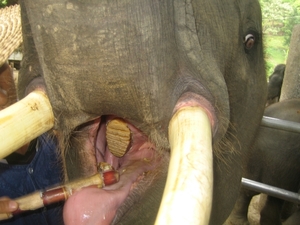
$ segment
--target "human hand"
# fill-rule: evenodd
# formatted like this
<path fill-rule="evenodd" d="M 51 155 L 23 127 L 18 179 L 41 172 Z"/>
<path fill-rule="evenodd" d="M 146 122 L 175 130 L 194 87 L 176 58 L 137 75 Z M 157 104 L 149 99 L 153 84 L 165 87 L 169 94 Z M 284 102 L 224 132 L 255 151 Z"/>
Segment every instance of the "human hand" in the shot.
<path fill-rule="evenodd" d="M 18 209 L 18 203 L 14 201 L 7 197 L 0 197 L 0 213 L 9 213 L 13 212 Z"/>
<path fill-rule="evenodd" d="M 16 90 L 16 89 L 13 76 L 13 72 L 9 65 L 6 63 L 0 67 L 0 110 L 1 110 L 9 106 L 17 101 Z"/>

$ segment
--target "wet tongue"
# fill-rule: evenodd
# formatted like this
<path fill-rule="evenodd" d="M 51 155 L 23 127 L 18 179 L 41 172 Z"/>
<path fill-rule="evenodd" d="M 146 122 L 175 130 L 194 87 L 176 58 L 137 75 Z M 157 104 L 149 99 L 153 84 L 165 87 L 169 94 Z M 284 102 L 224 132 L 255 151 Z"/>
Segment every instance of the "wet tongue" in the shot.
<path fill-rule="evenodd" d="M 109 191 L 101 189 L 94 187 L 88 187 L 72 195 L 65 204 L 63 213 L 64 221 L 66 225 L 103 225 L 110 224 L 115 215 L 116 211 L 121 203 L 123 202 L 127 195 L 125 190 L 123 191 L 119 190 L 113 191 Z"/>
<path fill-rule="evenodd" d="M 88 187 L 81 190 L 73 194 L 65 203 L 63 214 L 64 221 L 66 225 L 103 225 L 110 224 L 114 217 L 116 212 L 119 207 L 127 197 L 130 191 L 132 186 L 144 172 L 153 169 L 154 165 L 147 160 L 140 159 L 133 161 L 129 161 L 119 170 L 121 174 L 119 182 L 110 186 L 105 187 L 105 189 L 99 189 L 95 187 Z"/>

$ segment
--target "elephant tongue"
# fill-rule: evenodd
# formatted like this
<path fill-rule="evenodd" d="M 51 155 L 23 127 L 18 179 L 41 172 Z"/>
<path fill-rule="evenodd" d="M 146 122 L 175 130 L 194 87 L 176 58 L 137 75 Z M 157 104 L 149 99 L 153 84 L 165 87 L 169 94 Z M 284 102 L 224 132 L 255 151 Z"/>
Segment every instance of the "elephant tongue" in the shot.
<path fill-rule="evenodd" d="M 66 203 L 64 207 L 64 211 L 63 215 L 64 217 L 64 221 L 66 225 L 71 224 L 75 225 L 82 224 L 91 224 L 95 225 L 100 224 L 102 225 L 109 224 L 112 220 L 121 201 L 126 197 L 126 192 L 122 193 L 121 191 L 108 191 L 96 188 L 88 187 L 90 188 L 85 188 L 79 192 L 75 193 Z"/>
<path fill-rule="evenodd" d="M 110 224 L 114 217 L 118 208 L 126 198 L 136 182 L 144 176 L 144 172 L 154 169 L 155 163 L 151 162 L 154 158 L 154 152 L 149 150 L 149 145 L 145 144 L 133 155 L 125 156 L 124 162 L 122 166 L 119 170 L 121 175 L 119 183 L 103 188 L 105 189 L 99 189 L 95 187 L 91 187 L 85 188 L 80 191 L 75 193 L 66 201 L 63 213 L 64 221 L 66 225 L 93 225 L 102 224 L 100 225 Z"/>

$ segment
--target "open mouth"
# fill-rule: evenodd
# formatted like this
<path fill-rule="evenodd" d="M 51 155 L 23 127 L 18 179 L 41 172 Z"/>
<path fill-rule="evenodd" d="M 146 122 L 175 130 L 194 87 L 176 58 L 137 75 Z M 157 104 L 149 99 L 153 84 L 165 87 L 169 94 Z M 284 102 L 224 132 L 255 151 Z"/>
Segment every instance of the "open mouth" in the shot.
<path fill-rule="evenodd" d="M 93 187 L 85 188 L 71 196 L 65 204 L 64 211 L 64 220 L 66 224 L 110 224 L 115 216 L 118 209 L 133 190 L 137 188 L 142 183 L 148 182 L 147 177 L 157 166 L 162 156 L 158 156 L 155 145 L 148 140 L 147 136 L 134 126 L 126 121 L 114 116 L 102 116 L 84 125 L 83 132 L 88 133 L 82 144 L 85 152 L 80 156 L 84 167 L 84 176 L 89 176 L 97 173 L 97 165 L 103 161 L 109 164 L 120 173 L 120 180 L 116 184 L 100 189 Z M 85 167 L 84 165 L 91 165 Z"/>
<path fill-rule="evenodd" d="M 185 94 L 178 102 L 174 110 L 174 114 L 169 122 L 168 137 L 170 148 L 170 158 L 168 151 L 159 152 L 154 144 L 138 129 L 126 121 L 114 116 L 99 117 L 79 127 L 73 132 L 80 136 L 71 136 L 70 143 L 70 151 L 77 154 L 65 155 L 69 162 L 73 164 L 71 168 L 66 164 L 68 175 L 73 172 L 72 179 L 82 176 L 90 176 L 97 173 L 97 165 L 102 162 L 110 163 L 120 174 L 120 180 L 116 184 L 100 189 L 92 187 L 85 188 L 73 194 L 67 201 L 64 208 L 64 220 L 66 224 L 109 224 L 117 218 L 121 218 L 126 212 L 125 208 L 131 212 L 131 208 L 136 202 L 140 203 L 142 195 L 155 186 L 156 182 L 154 178 L 161 177 L 166 165 L 168 165 L 168 173 L 162 197 L 152 200 L 161 204 L 156 218 L 156 224 L 172 224 L 176 223 L 189 224 L 199 224 L 199 220 L 208 225 L 212 203 L 213 174 L 212 159 L 212 137 L 215 120 L 208 103 L 204 98 L 197 99 L 197 95 Z M 54 117 L 50 102 L 44 92 L 38 90 L 31 93 L 14 105 L 2 111 L 0 118 L 8 118 L 0 127 L 1 132 L 9 135 L 11 124 L 18 122 L 19 129 L 30 129 L 18 140 L 6 138 L 1 147 L 7 150 L 2 152 L 2 156 L 8 154 L 26 143 L 54 126 Z M 117 121 L 117 128 L 113 126 L 112 121 Z M 20 110 L 24 113 L 20 116 Z M 33 120 L 27 120 L 28 116 Z"/>

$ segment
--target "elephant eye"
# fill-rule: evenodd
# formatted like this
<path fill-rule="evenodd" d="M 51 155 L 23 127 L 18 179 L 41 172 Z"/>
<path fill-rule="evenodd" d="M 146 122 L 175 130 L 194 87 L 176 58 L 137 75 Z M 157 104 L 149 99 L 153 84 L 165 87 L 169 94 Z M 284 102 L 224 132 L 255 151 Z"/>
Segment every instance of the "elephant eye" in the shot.
<path fill-rule="evenodd" d="M 248 34 L 247 36 L 246 34 L 244 41 L 244 45 L 247 50 L 249 50 L 254 46 L 255 42 L 255 36 L 252 34 Z"/>

